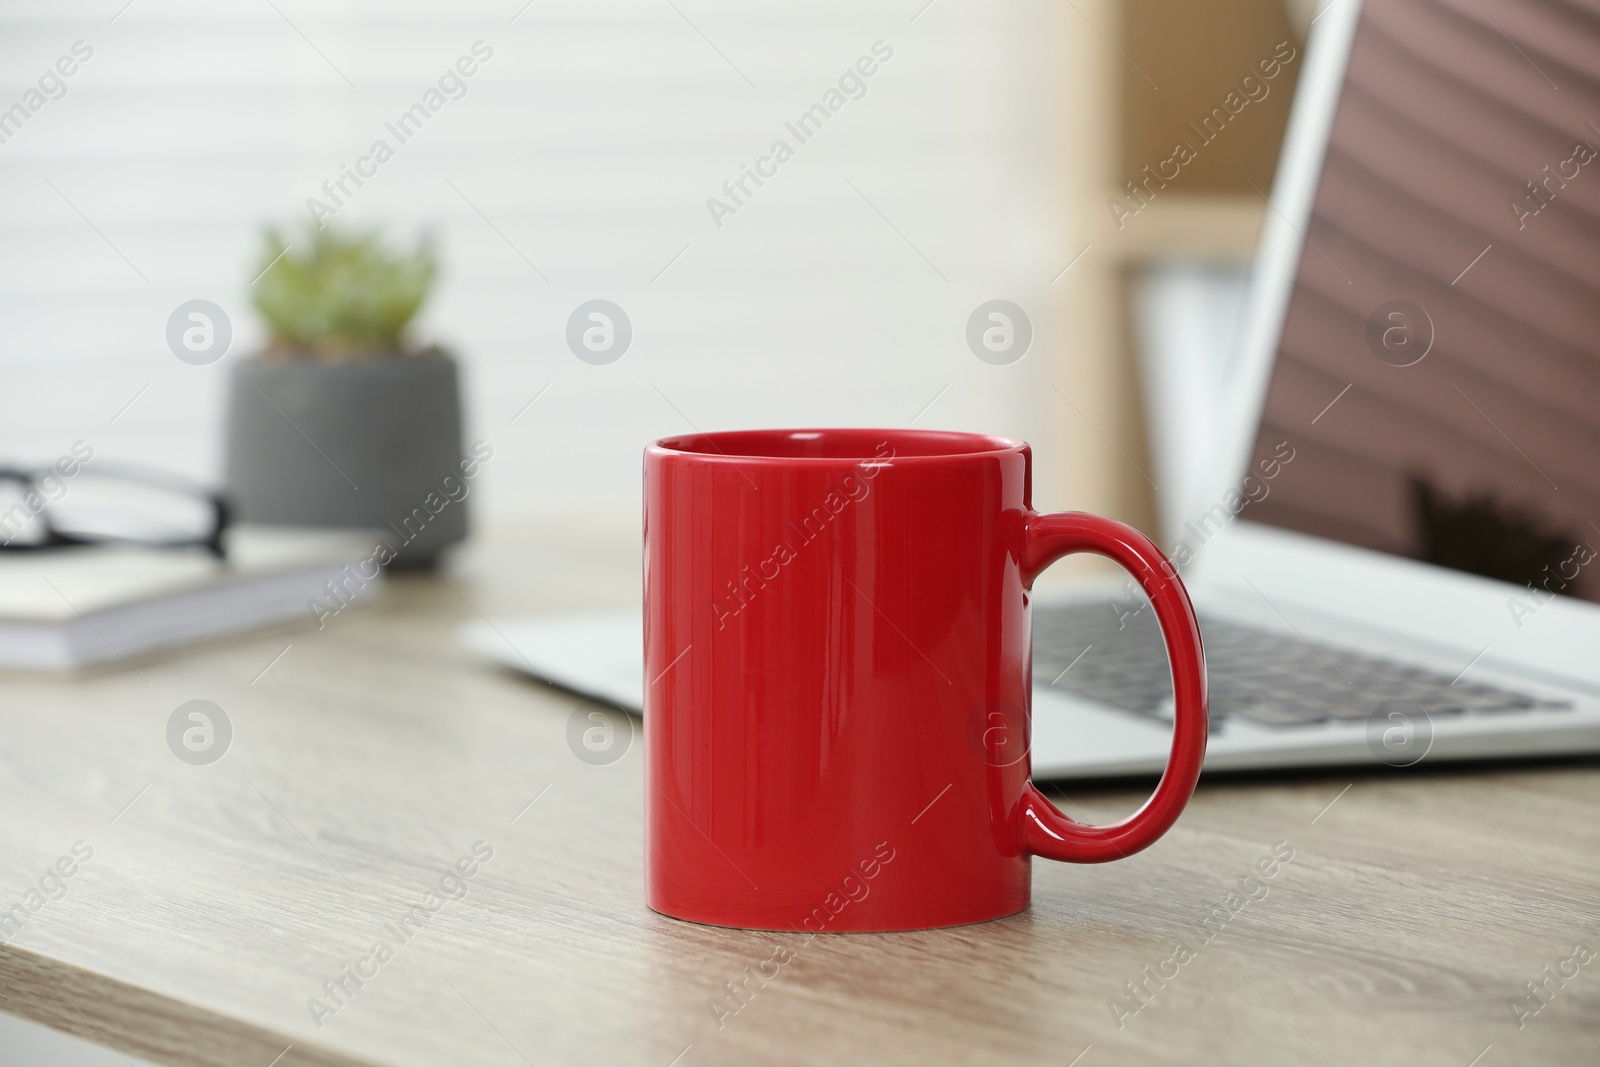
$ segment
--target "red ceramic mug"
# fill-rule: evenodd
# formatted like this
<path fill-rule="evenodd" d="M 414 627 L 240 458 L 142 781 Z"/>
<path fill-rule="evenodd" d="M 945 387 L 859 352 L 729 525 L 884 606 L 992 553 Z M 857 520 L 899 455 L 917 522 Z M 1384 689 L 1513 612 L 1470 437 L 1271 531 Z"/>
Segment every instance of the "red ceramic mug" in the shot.
<path fill-rule="evenodd" d="M 1090 863 L 1119 859 L 1149 846 L 1173 824 L 1195 788 L 1208 738 L 1206 683 L 1199 631 L 1187 593 L 1158 547 L 1129 526 L 1082 513 L 1039 514 L 1030 509 L 1031 450 L 1021 441 L 964 433 L 852 429 L 725 432 L 664 439 L 645 454 L 646 893 L 649 907 L 668 916 L 721 926 L 818 932 L 906 930 L 973 923 L 1016 913 L 1030 902 L 1030 857 Z M 1170 761 L 1155 792 L 1135 814 L 1113 825 L 1087 825 L 1062 815 L 1031 783 L 1027 758 L 997 755 L 1007 743 L 1004 708 L 1028 709 L 1031 691 L 1030 586 L 1043 567 L 1073 551 L 1098 552 L 1129 570 L 1151 598 L 1164 635 L 1175 689 L 1175 732 Z"/>

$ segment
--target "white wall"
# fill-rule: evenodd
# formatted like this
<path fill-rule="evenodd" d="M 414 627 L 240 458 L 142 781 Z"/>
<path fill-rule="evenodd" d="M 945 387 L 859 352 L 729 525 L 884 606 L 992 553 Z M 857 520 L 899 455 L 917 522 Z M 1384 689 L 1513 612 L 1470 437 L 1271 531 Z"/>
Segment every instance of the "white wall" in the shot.
<path fill-rule="evenodd" d="M 809 0 L 784 4 L 761 0 L 458 0 L 450 3 L 269 0 L 10 0 L 0 11 L 0 108 L 7 108 L 79 39 L 94 54 L 0 151 L 0 458 L 52 457 L 84 437 L 102 454 L 217 476 L 224 375 L 261 340 L 247 297 L 262 223 L 307 219 L 305 200 L 381 135 L 475 40 L 494 55 L 337 216 L 438 236 L 446 270 L 418 334 L 454 347 L 467 367 L 470 433 L 498 446 L 481 491 L 492 509 L 635 508 L 641 445 L 668 432 L 756 425 L 883 424 L 981 429 L 1046 441 L 1049 371 L 1060 337 L 1051 282 L 1080 246 L 1063 229 L 1062 34 L 1093 33 L 1067 9 L 1044 0 Z M 894 58 L 720 230 L 705 202 L 784 131 L 879 39 Z M 178 303 L 201 296 L 224 306 L 235 324 L 234 346 L 220 364 L 189 367 L 166 349 L 165 322 Z M 965 320 L 982 300 L 1013 299 L 1032 315 L 1037 336 L 1027 357 L 1012 366 L 987 366 L 966 349 Z M 591 367 L 566 350 L 565 321 L 577 304 L 601 296 L 622 305 L 634 322 L 634 346 L 618 364 Z"/>

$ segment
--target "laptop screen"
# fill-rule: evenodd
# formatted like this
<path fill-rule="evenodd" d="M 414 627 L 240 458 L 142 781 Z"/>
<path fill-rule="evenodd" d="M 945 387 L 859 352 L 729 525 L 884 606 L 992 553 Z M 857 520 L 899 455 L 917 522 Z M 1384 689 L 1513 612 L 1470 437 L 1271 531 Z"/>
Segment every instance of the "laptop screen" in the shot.
<path fill-rule="evenodd" d="M 1593 0 L 1384 0 L 1363 5 L 1252 457 L 1275 475 L 1244 518 L 1471 573 L 1600 602 L 1600 4 Z"/>

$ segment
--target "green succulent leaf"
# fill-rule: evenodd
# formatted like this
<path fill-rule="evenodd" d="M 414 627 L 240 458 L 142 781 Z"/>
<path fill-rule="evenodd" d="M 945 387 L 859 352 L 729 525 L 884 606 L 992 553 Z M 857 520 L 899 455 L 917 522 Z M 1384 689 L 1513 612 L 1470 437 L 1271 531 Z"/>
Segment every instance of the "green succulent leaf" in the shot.
<path fill-rule="evenodd" d="M 274 350 L 307 353 L 326 359 L 403 354 L 402 336 L 424 301 L 436 275 L 436 258 L 425 239 L 411 252 L 389 250 L 376 230 L 344 231 L 325 225 L 286 242 L 277 230 L 268 229 L 257 270 L 262 273 L 253 287 L 254 304 L 269 325 Z"/>

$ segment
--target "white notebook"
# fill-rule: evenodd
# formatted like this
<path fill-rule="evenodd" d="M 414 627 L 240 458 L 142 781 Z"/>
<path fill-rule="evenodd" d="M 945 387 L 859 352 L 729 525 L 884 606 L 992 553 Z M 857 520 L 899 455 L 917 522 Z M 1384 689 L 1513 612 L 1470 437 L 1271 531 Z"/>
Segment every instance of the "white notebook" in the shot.
<path fill-rule="evenodd" d="M 63 670 L 128 659 L 144 653 L 296 618 L 314 622 L 376 593 L 384 578 L 369 561 L 379 534 L 356 531 L 241 526 L 227 532 L 228 559 L 222 562 L 200 549 L 164 550 L 133 547 L 103 547 L 0 554 L 0 668 Z M 336 599 L 324 584 L 334 581 L 342 591 Z"/>

